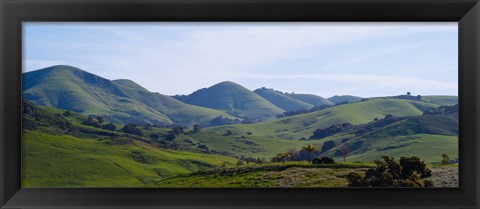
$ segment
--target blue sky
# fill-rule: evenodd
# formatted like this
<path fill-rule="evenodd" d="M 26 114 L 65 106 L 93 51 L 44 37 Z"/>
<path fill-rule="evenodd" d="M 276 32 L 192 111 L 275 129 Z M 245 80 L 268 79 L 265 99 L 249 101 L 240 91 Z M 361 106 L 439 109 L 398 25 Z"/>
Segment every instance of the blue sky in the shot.
<path fill-rule="evenodd" d="M 109 79 L 131 79 L 151 91 L 168 95 L 181 94 L 188 94 L 198 89 L 210 86 L 222 81 L 234 81 L 252 90 L 262 87 L 297 93 L 311 93 L 326 97 L 349 94 L 366 97 L 404 94 L 408 91 L 415 95 L 457 95 L 458 48 L 457 23 L 24 23 L 24 72 L 61 64 L 74 66 Z"/>

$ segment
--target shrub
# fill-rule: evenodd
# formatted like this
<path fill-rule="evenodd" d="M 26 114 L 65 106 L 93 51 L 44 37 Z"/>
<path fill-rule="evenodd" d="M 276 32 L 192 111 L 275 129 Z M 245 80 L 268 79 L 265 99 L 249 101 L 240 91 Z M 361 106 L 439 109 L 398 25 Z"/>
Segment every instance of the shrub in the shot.
<path fill-rule="evenodd" d="M 109 124 L 104 124 L 102 125 L 102 129 L 114 131 L 116 131 L 116 126 L 112 123 L 107 123 Z"/>
<path fill-rule="evenodd" d="M 137 125 L 131 123 L 126 125 L 122 128 L 122 130 L 123 132 L 128 134 L 132 134 L 140 136 L 144 136 L 143 135 L 142 131 L 138 128 L 137 129 Z"/>
<path fill-rule="evenodd" d="M 393 157 L 384 156 L 382 157 L 384 161 L 375 160 L 376 168 L 368 169 L 364 176 L 354 172 L 347 175 L 350 187 L 433 187 L 434 185 L 432 181 L 423 179 L 429 177 L 433 174 L 430 169 L 426 168 L 426 164 L 417 157 L 401 157 L 398 163 Z"/>
<path fill-rule="evenodd" d="M 316 158 L 312 160 L 312 163 L 315 164 L 334 164 L 335 162 L 333 158 L 329 157 L 323 157 L 321 158 Z"/>
<path fill-rule="evenodd" d="M 150 136 L 150 138 L 155 139 L 159 139 L 160 135 L 159 137 L 159 134 L 155 133 L 152 133 Z"/>
<path fill-rule="evenodd" d="M 82 122 L 83 125 L 91 126 L 99 128 L 101 128 L 101 125 L 95 120 L 91 117 L 88 117 L 86 121 Z"/>

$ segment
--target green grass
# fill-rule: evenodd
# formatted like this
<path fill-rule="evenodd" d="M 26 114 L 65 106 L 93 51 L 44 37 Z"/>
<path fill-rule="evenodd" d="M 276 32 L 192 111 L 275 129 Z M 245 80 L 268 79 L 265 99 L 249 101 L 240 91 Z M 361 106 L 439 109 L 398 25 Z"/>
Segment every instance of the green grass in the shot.
<path fill-rule="evenodd" d="M 138 141 L 124 144 L 113 145 L 97 138 L 83 139 L 67 135 L 57 135 L 49 134 L 38 131 L 25 131 L 23 135 L 23 158 L 22 167 L 23 177 L 22 186 L 27 188 L 38 187 L 139 187 L 147 185 L 164 178 L 180 174 L 184 174 L 199 170 L 222 166 L 223 164 L 230 165 L 236 164 L 236 159 L 219 155 L 213 155 L 161 149 Z"/>
<path fill-rule="evenodd" d="M 333 103 L 327 99 L 321 97 L 313 94 L 302 94 L 290 93 L 286 93 L 286 95 L 292 98 L 305 102 L 314 106 L 331 105 L 335 104 Z"/>
<path fill-rule="evenodd" d="M 181 97 L 175 97 L 186 103 L 215 109 L 224 111 L 232 115 L 257 119 L 264 120 L 275 118 L 276 115 L 282 113 L 283 110 L 253 92 L 238 84 L 229 81 L 225 81 L 212 86 L 208 88 L 198 90 L 190 95 Z"/>
<path fill-rule="evenodd" d="M 279 107 L 285 111 L 290 111 L 302 109 L 309 109 L 313 107 L 314 106 L 310 104 L 294 98 L 288 96 L 282 92 L 277 91 L 272 89 L 262 88 L 254 90 L 256 91 L 253 92 L 264 98 L 270 102 L 278 107 Z"/>
<path fill-rule="evenodd" d="M 61 65 L 30 72 L 23 74 L 23 94 L 25 98 L 40 106 L 49 106 L 69 110 L 87 115 L 105 115 L 107 120 L 116 123 L 131 123 L 144 124 L 145 122 L 156 123 L 183 123 L 190 125 L 195 123 L 202 124 L 208 124 L 213 117 L 221 116 L 229 118 L 235 118 L 221 111 L 185 104 L 170 97 L 156 93 L 152 93 L 131 81 L 127 82 L 124 80 L 114 82 L 86 72 L 74 67 Z"/>
<path fill-rule="evenodd" d="M 450 136 L 426 134 L 416 134 L 416 135 L 389 137 L 374 137 L 356 140 L 346 144 L 348 145 L 355 146 L 354 143 L 361 143 L 361 148 L 353 151 L 347 155 L 346 161 L 371 161 L 379 159 L 383 156 L 391 156 L 397 159 L 403 156 L 408 157 L 415 156 L 420 158 L 427 163 L 439 163 L 442 159 L 441 155 L 445 153 L 452 159 L 458 158 L 458 136 Z M 325 154 L 333 156 L 338 149 L 337 147 Z M 336 160 L 342 160 L 343 158 L 337 156 Z"/>
<path fill-rule="evenodd" d="M 186 175 L 182 175 L 162 180 L 155 183 L 155 187 L 187 187 L 191 188 L 198 187 L 202 188 L 235 187 L 255 188 L 256 187 L 346 187 L 348 182 L 345 176 L 351 172 L 363 172 L 372 166 L 359 163 L 323 165 L 307 165 L 303 163 L 289 162 L 284 165 L 278 164 L 255 165 L 231 168 L 211 170 L 210 171 L 198 172 Z"/>
<path fill-rule="evenodd" d="M 315 112 L 288 117 L 260 123 L 250 124 L 244 124 L 228 125 L 209 128 L 210 130 L 221 133 L 225 133 L 228 129 L 234 133 L 242 134 L 248 132 L 252 132 L 254 136 L 259 136 L 267 138 L 290 139 L 299 139 L 303 137 L 308 138 L 312 135 L 314 130 L 320 128 L 325 128 L 331 125 L 348 122 L 354 125 L 363 124 L 374 120 L 374 118 L 382 118 L 389 114 L 397 116 L 402 116 L 421 115 L 425 109 L 437 107 L 438 105 L 430 103 L 390 98 L 386 99 L 380 98 L 361 102 L 357 102 L 349 104 L 341 105 Z"/>
<path fill-rule="evenodd" d="M 437 95 L 433 96 L 422 96 L 422 99 L 426 101 L 442 105 L 453 105 L 458 104 L 458 97 L 456 96 L 442 96 Z"/>

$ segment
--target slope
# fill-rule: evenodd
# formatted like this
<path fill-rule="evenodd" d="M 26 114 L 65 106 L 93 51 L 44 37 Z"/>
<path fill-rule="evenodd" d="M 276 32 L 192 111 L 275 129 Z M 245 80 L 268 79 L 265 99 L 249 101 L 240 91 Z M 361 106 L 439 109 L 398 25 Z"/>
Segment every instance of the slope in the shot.
<path fill-rule="evenodd" d="M 350 95 L 340 95 L 342 96 L 335 95 L 335 96 L 328 98 L 328 100 L 335 104 L 339 104 L 347 102 L 354 102 L 359 101 L 363 98 L 359 97 Z"/>
<path fill-rule="evenodd" d="M 278 107 L 279 107 L 285 111 L 289 111 L 303 109 L 309 109 L 313 107 L 313 105 L 304 102 L 293 98 L 288 96 L 282 92 L 277 91 L 272 89 L 262 88 L 260 88 L 253 91 L 260 96 L 267 100 Z"/>
<path fill-rule="evenodd" d="M 23 74 L 23 96 L 37 105 L 55 107 L 88 115 L 103 115 L 109 121 L 117 123 L 133 123 L 142 124 L 146 123 L 161 124 L 183 123 L 189 125 L 196 123 L 206 124 L 213 118 L 218 116 L 231 117 L 223 112 L 194 106 L 183 103 L 164 95 L 151 93 L 137 84 L 131 82 L 130 85 L 123 81 L 114 82 L 84 71 L 74 67 L 69 66 L 59 65 L 35 71 L 29 72 Z"/>
<path fill-rule="evenodd" d="M 146 138 L 130 136 L 120 132 L 104 130 L 76 123 L 86 117 L 76 113 L 67 116 L 60 114 L 62 110 L 51 108 L 40 108 L 28 102 L 24 102 L 22 109 L 23 115 L 22 119 L 24 128 L 22 134 L 22 174 L 23 178 L 22 185 L 26 187 L 138 187 L 147 185 L 163 178 L 195 171 L 228 165 L 233 165 L 236 160 L 230 157 L 214 154 L 206 154 L 175 150 L 162 149 L 149 142 Z"/>
<path fill-rule="evenodd" d="M 434 95 L 436 96 L 422 96 L 422 98 L 423 100 L 437 104 L 444 105 L 453 105 L 458 104 L 458 97 L 456 96 L 440 96 Z"/>
<path fill-rule="evenodd" d="M 226 111 L 227 113 L 238 117 L 264 120 L 275 118 L 276 115 L 281 113 L 284 111 L 268 101 L 242 86 L 229 81 L 225 81 L 212 86 L 208 88 L 204 88 L 196 91 L 189 95 L 185 96 L 178 96 L 174 97 L 186 103 L 194 105 Z"/>
<path fill-rule="evenodd" d="M 310 104 L 314 106 L 330 105 L 334 105 L 334 103 L 329 100 L 319 96 L 312 94 L 296 94 L 298 93 L 292 94 L 287 94 L 289 93 L 285 94 L 290 97 L 304 102 Z"/>
<path fill-rule="evenodd" d="M 382 118 L 389 114 L 401 117 L 402 116 L 420 115 L 427 109 L 437 107 L 438 105 L 424 102 L 389 98 L 374 99 L 331 107 L 320 111 L 292 116 L 265 122 L 253 124 L 244 124 L 228 125 L 209 128 L 209 130 L 215 131 L 223 133 L 229 130 L 233 133 L 242 133 L 251 132 L 258 136 L 269 137 L 283 139 L 293 139 L 308 138 L 315 129 L 327 127 L 334 124 L 340 124 L 348 122 L 354 125 L 363 124 L 372 121 L 376 118 Z"/>

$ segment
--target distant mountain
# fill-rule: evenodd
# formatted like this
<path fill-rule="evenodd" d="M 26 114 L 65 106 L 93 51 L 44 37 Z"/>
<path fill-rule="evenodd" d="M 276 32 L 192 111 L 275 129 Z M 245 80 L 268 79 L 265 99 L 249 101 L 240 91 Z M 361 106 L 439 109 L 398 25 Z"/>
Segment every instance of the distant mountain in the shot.
<path fill-rule="evenodd" d="M 339 104 L 347 102 L 352 102 L 359 101 L 363 98 L 359 97 L 350 95 L 340 95 L 342 96 L 335 95 L 335 96 L 328 98 L 328 100 L 335 104 Z"/>
<path fill-rule="evenodd" d="M 330 105 L 334 105 L 334 103 L 329 100 L 319 96 L 312 94 L 301 94 L 293 93 L 291 94 L 287 93 L 286 95 L 290 97 L 304 102 L 310 104 L 314 106 Z"/>
<path fill-rule="evenodd" d="M 240 85 L 229 81 L 225 81 L 212 86 L 208 88 L 204 88 L 196 91 L 189 95 L 185 96 L 174 96 L 174 98 L 186 103 L 199 106 L 221 110 L 238 117 L 262 120 L 271 119 L 276 117 L 276 115 L 280 114 L 284 111 L 260 96 Z"/>
<path fill-rule="evenodd" d="M 309 109 L 313 107 L 314 106 L 310 104 L 294 98 L 290 97 L 282 92 L 271 89 L 265 88 L 260 88 L 253 91 L 260 96 L 264 98 L 270 102 L 278 107 L 279 107 L 285 111 L 290 111 L 302 109 Z"/>
<path fill-rule="evenodd" d="M 35 71 L 29 72 L 23 74 L 23 85 L 22 89 L 24 98 L 32 102 L 37 105 L 54 107 L 89 115 L 102 115 L 109 121 L 117 123 L 133 123 L 142 124 L 146 123 L 161 124 L 170 124 L 175 123 L 187 125 L 191 125 L 195 123 L 207 125 L 214 117 L 221 116 L 229 118 L 234 118 L 220 111 L 186 104 L 167 96 L 150 92 L 144 88 L 130 80 L 120 80 L 112 81 L 71 66 L 60 65 L 46 68 Z"/>

